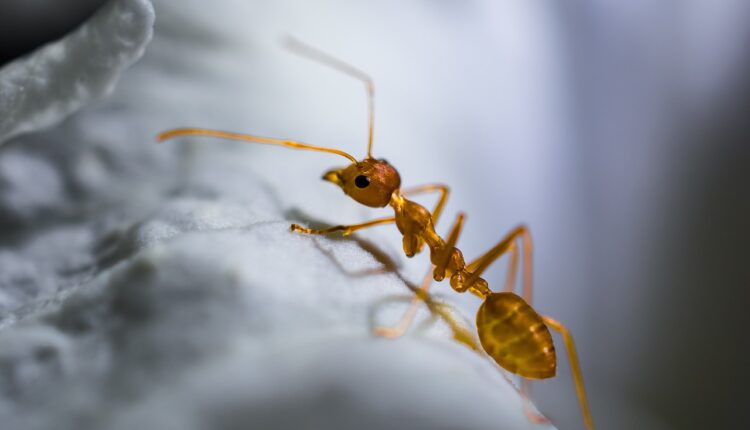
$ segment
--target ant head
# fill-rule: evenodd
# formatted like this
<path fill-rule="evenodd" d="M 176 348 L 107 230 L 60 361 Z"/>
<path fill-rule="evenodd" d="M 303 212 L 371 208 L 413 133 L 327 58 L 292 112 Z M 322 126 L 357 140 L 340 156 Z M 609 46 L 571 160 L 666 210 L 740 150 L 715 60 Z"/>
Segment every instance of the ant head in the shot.
<path fill-rule="evenodd" d="M 338 185 L 346 194 L 361 204 L 372 207 L 384 207 L 390 202 L 391 196 L 400 186 L 400 177 L 396 169 L 386 161 L 368 157 L 361 161 L 351 164 L 343 169 L 334 169 L 323 175 L 323 179 Z"/>

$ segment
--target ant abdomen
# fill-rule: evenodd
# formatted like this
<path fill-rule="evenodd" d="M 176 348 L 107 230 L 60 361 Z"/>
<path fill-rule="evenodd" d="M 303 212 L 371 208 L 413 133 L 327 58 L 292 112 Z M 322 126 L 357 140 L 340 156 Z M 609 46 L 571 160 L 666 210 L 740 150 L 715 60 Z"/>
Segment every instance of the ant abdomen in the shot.
<path fill-rule="evenodd" d="M 543 379 L 555 376 L 556 370 L 556 355 L 551 335 L 541 316 L 519 296 L 510 292 L 490 293 L 479 309 L 477 315 L 477 324 L 480 341 L 485 351 L 504 369 L 527 378 Z"/>

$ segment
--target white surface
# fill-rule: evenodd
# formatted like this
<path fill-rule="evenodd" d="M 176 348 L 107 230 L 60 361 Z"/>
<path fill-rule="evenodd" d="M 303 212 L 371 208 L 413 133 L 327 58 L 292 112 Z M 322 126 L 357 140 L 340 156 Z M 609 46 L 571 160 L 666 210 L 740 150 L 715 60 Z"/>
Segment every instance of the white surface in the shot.
<path fill-rule="evenodd" d="M 111 92 L 121 72 L 139 58 L 151 37 L 154 15 L 152 5 L 146 0 L 123 0 L 111 2 L 99 11 L 84 25 L 61 40 L 39 49 L 31 55 L 7 65 L 0 70 L 0 143 L 19 134 L 49 126 L 59 122 L 75 111 Z"/>
<path fill-rule="evenodd" d="M 237 144 L 153 143 L 153 131 L 183 124 L 205 125 L 214 117 L 231 124 L 246 116 L 241 104 L 228 103 L 238 91 L 224 79 L 239 81 L 245 70 L 224 30 L 226 24 L 201 15 L 196 1 L 177 4 L 158 3 L 155 38 L 143 62 L 126 74 L 118 91 L 102 105 L 85 110 L 54 129 L 19 137 L 0 152 L 0 220 L 16 227 L 14 236 L 4 239 L 0 260 L 0 420 L 9 429 L 86 429 L 395 428 L 538 429 L 525 418 L 518 395 L 492 363 L 453 341 L 441 324 L 393 342 L 371 336 L 373 321 L 394 322 L 403 307 L 391 301 L 410 297 L 408 288 L 395 273 L 365 274 L 394 258 L 402 265 L 399 249 L 374 239 L 375 247 L 360 239 L 310 238 L 289 233 L 290 221 L 347 222 L 368 214 L 317 179 L 335 157 Z M 94 51 L 72 52 L 60 59 L 74 77 L 81 66 L 81 79 L 87 83 L 86 65 L 99 61 L 110 65 L 122 51 L 104 46 Z M 41 97 L 18 122 L 25 127 L 43 127 L 47 121 L 29 120 L 67 97 L 81 102 L 77 95 L 40 92 Z M 221 67 L 181 64 L 193 49 L 200 49 Z M 119 38 L 102 38 L 99 42 L 137 46 L 143 32 L 125 33 Z M 129 14 L 133 28 L 150 27 L 150 14 Z"/>

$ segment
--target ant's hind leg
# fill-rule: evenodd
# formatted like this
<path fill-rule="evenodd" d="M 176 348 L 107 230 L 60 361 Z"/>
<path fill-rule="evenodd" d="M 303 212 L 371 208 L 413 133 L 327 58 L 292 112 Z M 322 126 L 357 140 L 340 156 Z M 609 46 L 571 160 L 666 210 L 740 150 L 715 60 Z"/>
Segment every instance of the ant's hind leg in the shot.
<path fill-rule="evenodd" d="M 565 347 L 567 351 L 572 374 L 581 411 L 585 425 L 588 430 L 593 430 L 594 426 L 588 403 L 578 357 L 573 338 L 568 329 L 561 323 L 547 316 L 543 316 L 544 323 L 551 329 L 558 332 L 562 335 Z"/>
<path fill-rule="evenodd" d="M 297 224 L 293 224 L 289 227 L 291 231 L 306 234 L 323 235 L 341 231 L 344 236 L 349 235 L 356 231 L 371 227 L 378 225 L 388 224 L 396 221 L 394 217 L 389 217 L 385 218 L 381 218 L 354 225 L 339 225 L 323 229 L 312 229 L 301 226 Z"/>

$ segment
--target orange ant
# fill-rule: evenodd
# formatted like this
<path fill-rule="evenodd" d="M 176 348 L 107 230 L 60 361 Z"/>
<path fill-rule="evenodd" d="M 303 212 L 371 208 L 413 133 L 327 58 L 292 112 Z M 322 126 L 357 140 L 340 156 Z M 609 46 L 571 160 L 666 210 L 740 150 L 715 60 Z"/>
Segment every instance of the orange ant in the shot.
<path fill-rule="evenodd" d="M 292 39 L 288 47 L 297 53 L 358 79 L 364 83 L 367 95 L 369 128 L 367 156 L 361 161 L 341 150 L 311 145 L 295 141 L 198 128 L 179 128 L 160 133 L 157 140 L 162 141 L 181 136 L 207 136 L 337 154 L 352 162 L 347 167 L 327 171 L 322 178 L 340 187 L 345 194 L 361 204 L 375 208 L 391 206 L 395 215 L 352 225 L 339 225 L 323 229 L 312 229 L 292 223 L 291 230 L 298 233 L 321 235 L 338 232 L 348 236 L 356 231 L 383 224 L 395 223 L 403 238 L 403 249 L 407 257 L 413 257 L 426 245 L 430 250 L 431 268 L 400 322 L 392 327 L 379 327 L 374 330 L 377 335 L 393 338 L 403 335 L 410 325 L 421 302 L 428 301 L 428 291 L 433 279 L 439 282 L 449 277 L 451 287 L 458 293 L 470 292 L 483 300 L 477 314 L 476 322 L 480 342 L 485 352 L 507 371 L 529 379 L 545 379 L 555 376 L 557 361 L 550 329 L 561 333 L 567 351 L 579 403 L 586 428 L 592 430 L 594 426 L 588 405 L 579 363 L 572 335 L 564 325 L 549 317 L 538 314 L 532 307 L 532 241 L 528 228 L 522 225 L 511 231 L 495 246 L 472 262 L 465 263 L 461 250 L 455 247 L 464 222 L 464 214 L 459 212 L 446 240 L 436 233 L 434 227 L 440 217 L 450 190 L 443 184 L 429 184 L 405 190 L 400 189 L 401 181 L 398 171 L 386 161 L 372 157 L 374 114 L 374 86 L 371 78 L 359 70 L 325 53 Z M 494 292 L 480 275 L 496 260 L 507 253 L 511 256 L 504 292 Z M 405 196 L 439 191 L 439 199 L 432 212 Z M 523 248 L 522 297 L 513 292 L 518 264 L 518 240 Z M 521 389 L 530 419 L 537 422 L 546 422 L 546 418 L 532 413 L 528 408 L 529 381 L 525 379 Z M 442 314 L 457 335 L 462 332 L 454 320 Z"/>

